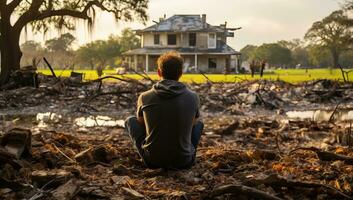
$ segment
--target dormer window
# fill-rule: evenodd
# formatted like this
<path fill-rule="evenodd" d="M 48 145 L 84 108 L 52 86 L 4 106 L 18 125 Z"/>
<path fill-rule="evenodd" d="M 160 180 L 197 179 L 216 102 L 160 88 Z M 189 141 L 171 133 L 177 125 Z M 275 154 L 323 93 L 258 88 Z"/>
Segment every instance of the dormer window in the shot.
<path fill-rule="evenodd" d="M 196 46 L 196 33 L 189 33 L 189 46 L 193 47 Z"/>
<path fill-rule="evenodd" d="M 177 38 L 176 34 L 168 34 L 168 40 L 167 38 L 168 42 L 168 45 L 176 45 L 177 44 L 176 39 L 177 41 L 176 36 Z"/>
<path fill-rule="evenodd" d="M 159 45 L 160 43 L 160 35 L 158 34 L 154 34 L 154 45 Z"/>

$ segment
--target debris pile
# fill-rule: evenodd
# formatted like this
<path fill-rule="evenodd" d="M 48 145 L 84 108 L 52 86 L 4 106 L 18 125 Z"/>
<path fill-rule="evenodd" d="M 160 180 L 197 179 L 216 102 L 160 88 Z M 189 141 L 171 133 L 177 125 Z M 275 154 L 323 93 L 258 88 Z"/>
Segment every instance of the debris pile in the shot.
<path fill-rule="evenodd" d="M 41 83 L 38 88 L 20 88 L 0 93 L 0 112 L 5 113 L 15 109 L 51 112 L 55 111 L 56 115 L 46 114 L 35 115 L 29 119 L 24 115 L 9 116 L 2 115 L 0 135 L 0 199 L 194 199 L 353 199 L 353 171 L 352 126 L 349 120 L 339 120 L 335 117 L 341 108 L 349 109 L 353 102 L 352 85 L 344 85 L 324 80 L 295 85 L 282 82 L 256 81 L 226 84 L 209 83 L 200 85 L 192 84 L 191 88 L 200 94 L 205 128 L 198 151 L 196 164 L 189 170 L 176 171 L 161 169 L 146 169 L 140 159 L 129 138 L 118 119 L 123 119 L 134 112 L 137 95 L 151 86 L 152 81 L 148 80 L 140 82 L 126 79 L 117 83 L 84 82 L 44 77 L 40 77 Z M 301 108 L 301 110 L 322 108 L 320 106 L 333 109 L 326 121 L 288 118 L 285 111 Z M 102 120 L 110 120 L 110 118 L 96 117 L 95 114 L 104 112 L 116 115 L 112 124 L 99 122 L 83 127 L 78 123 L 77 119 Z"/>
<path fill-rule="evenodd" d="M 22 87 L 17 89 L 0 92 L 0 109 L 17 110 L 23 110 L 35 112 L 44 111 L 58 111 L 73 113 L 77 112 L 92 114 L 102 112 L 109 112 L 112 110 L 128 110 L 130 113 L 135 108 L 138 95 L 151 87 L 154 81 L 149 79 L 141 81 L 126 78 L 106 77 L 87 82 L 82 82 L 74 77 L 60 79 L 41 75 L 39 76 L 40 84 L 38 88 L 30 87 Z M 348 103 L 352 107 L 353 95 L 353 85 L 349 83 L 342 84 L 329 80 L 321 80 L 295 85 L 280 81 L 276 81 L 258 80 L 232 83 L 221 83 L 191 84 L 188 86 L 199 94 L 202 105 L 202 111 L 215 113 L 216 112 L 240 115 L 246 112 L 256 109 L 274 110 L 293 109 L 291 110 L 300 109 L 304 106 L 312 108 L 327 106 L 339 103 L 343 104 Z M 102 83 L 106 79 L 119 79 L 117 83 Z"/>

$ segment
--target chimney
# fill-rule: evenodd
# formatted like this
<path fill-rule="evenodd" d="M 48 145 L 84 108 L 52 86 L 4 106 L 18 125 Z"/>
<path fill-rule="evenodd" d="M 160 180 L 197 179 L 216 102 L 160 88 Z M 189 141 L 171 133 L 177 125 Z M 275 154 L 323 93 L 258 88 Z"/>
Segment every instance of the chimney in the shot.
<path fill-rule="evenodd" d="M 201 20 L 203 28 L 207 28 L 206 15 L 207 14 L 202 14 L 202 19 Z"/>

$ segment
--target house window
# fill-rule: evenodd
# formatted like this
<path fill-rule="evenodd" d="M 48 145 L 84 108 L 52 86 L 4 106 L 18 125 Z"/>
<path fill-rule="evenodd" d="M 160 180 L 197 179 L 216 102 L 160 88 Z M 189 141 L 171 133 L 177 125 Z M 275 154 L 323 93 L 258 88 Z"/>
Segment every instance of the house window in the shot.
<path fill-rule="evenodd" d="M 209 58 L 208 63 L 208 65 L 210 69 L 214 69 L 217 68 L 217 59 L 215 58 Z"/>
<path fill-rule="evenodd" d="M 176 45 L 176 34 L 168 34 L 168 45 Z"/>
<path fill-rule="evenodd" d="M 210 33 L 208 39 L 208 48 L 216 48 L 216 34 L 214 33 Z"/>
<path fill-rule="evenodd" d="M 189 33 L 189 46 L 196 46 L 196 33 Z"/>
<path fill-rule="evenodd" d="M 155 34 L 154 37 L 154 43 L 155 45 L 159 45 L 160 43 L 160 35 L 159 34 Z"/>

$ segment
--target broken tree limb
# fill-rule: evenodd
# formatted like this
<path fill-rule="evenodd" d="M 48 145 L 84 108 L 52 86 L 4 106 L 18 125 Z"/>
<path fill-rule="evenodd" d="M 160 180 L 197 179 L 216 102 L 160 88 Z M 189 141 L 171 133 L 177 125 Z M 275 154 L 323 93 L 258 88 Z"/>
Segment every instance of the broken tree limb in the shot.
<path fill-rule="evenodd" d="M 52 67 L 48 61 L 44 56 L 43 59 L 47 65 L 51 72 L 54 77 L 57 78 L 57 77 Z"/>
<path fill-rule="evenodd" d="M 145 87 L 143 88 L 147 88 L 147 86 L 139 81 L 134 79 L 121 78 L 113 76 L 105 76 L 100 78 L 87 82 L 88 83 L 97 82 L 101 82 L 106 79 L 115 79 L 123 82 L 130 83 L 135 83 L 139 85 Z"/>
<path fill-rule="evenodd" d="M 141 77 L 144 79 L 149 81 L 153 84 L 156 82 L 148 76 L 149 75 L 145 73 L 147 72 L 143 72 L 143 74 L 142 74 L 137 71 L 133 69 L 131 69 L 132 72 Z"/>
<path fill-rule="evenodd" d="M 218 187 L 214 189 L 202 199 L 213 199 L 218 196 L 220 196 L 226 194 L 245 195 L 250 197 L 253 198 L 268 200 L 282 200 L 281 198 L 271 195 L 263 191 L 250 187 L 238 184 L 234 184 L 230 185 L 226 185 Z"/>
<path fill-rule="evenodd" d="M 340 64 L 337 66 L 340 68 L 344 82 L 346 83 L 347 81 L 345 76 L 345 72 Z"/>
<path fill-rule="evenodd" d="M 305 150 L 315 152 L 320 160 L 323 161 L 338 161 L 336 160 L 344 161 L 345 164 L 353 165 L 353 157 L 346 156 L 344 155 L 336 154 L 331 152 L 323 151 L 319 149 L 314 147 L 309 147 L 307 148 L 303 147 L 299 147 L 301 148 L 297 148 L 291 151 L 290 154 L 296 151 L 301 150 Z"/>
<path fill-rule="evenodd" d="M 199 73 L 204 77 L 205 77 L 208 83 L 213 84 L 213 81 L 208 78 L 210 77 L 208 77 L 203 73 Z"/>
<path fill-rule="evenodd" d="M 254 186 L 260 185 L 262 184 L 273 187 L 294 187 L 315 188 L 323 188 L 327 190 L 340 199 L 351 199 L 353 198 L 347 195 L 335 188 L 330 186 L 318 183 L 306 182 L 299 181 L 293 180 L 289 180 L 282 177 L 278 176 L 278 174 L 272 174 L 262 179 L 253 179 L 248 181 L 243 185 Z"/>

